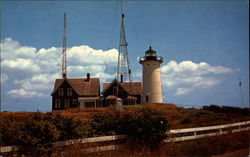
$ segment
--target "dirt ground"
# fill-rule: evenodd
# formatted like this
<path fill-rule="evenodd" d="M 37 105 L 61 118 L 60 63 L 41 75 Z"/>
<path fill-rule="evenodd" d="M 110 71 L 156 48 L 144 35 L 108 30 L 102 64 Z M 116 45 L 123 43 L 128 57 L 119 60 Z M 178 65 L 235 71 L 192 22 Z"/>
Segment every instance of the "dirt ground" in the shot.
<path fill-rule="evenodd" d="M 229 152 L 221 155 L 212 156 L 215 157 L 250 157 L 250 149 L 248 148 L 244 148 L 246 149 L 241 149 L 233 152 Z"/>

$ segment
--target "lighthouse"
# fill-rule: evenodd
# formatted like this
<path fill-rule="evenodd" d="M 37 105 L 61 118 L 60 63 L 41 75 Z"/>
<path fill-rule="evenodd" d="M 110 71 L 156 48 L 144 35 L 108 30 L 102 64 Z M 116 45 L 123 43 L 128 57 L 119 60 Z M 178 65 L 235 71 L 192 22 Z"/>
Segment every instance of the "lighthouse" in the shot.
<path fill-rule="evenodd" d="M 139 62 L 143 67 L 143 86 L 142 103 L 146 104 L 153 103 L 163 103 L 162 89 L 161 74 L 160 68 L 160 64 L 163 63 L 163 58 L 159 56 L 157 56 L 156 51 L 152 50 L 151 46 L 148 48 L 150 49 L 145 52 L 145 56 L 141 57 L 140 56 Z"/>

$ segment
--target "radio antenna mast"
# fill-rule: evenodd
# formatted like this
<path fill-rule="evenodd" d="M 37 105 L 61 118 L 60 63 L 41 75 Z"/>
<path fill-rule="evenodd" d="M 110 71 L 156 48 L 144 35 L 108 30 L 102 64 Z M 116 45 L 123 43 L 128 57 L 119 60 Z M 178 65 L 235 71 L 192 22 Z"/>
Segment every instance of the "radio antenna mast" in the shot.
<path fill-rule="evenodd" d="M 64 13 L 64 28 L 63 43 L 62 58 L 62 76 L 64 79 L 67 78 L 67 60 L 66 56 L 67 58 L 66 52 L 67 48 L 66 47 L 67 42 L 66 31 L 66 13 Z"/>
<path fill-rule="evenodd" d="M 130 65 L 128 57 L 128 53 L 127 48 L 128 44 L 126 40 L 125 30 L 124 21 L 125 16 L 123 12 L 123 8 L 122 1 L 121 2 L 121 19 L 120 34 L 119 51 L 118 59 L 117 72 L 117 78 L 118 82 L 128 81 L 131 82 L 131 72 Z"/>

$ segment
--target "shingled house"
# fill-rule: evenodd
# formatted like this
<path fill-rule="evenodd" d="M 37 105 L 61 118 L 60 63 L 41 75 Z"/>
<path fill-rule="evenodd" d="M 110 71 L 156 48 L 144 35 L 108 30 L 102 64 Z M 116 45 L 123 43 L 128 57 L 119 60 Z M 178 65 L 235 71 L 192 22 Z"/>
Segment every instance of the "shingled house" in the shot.
<path fill-rule="evenodd" d="M 74 108 L 81 107 L 79 108 L 92 107 L 96 107 L 101 104 L 98 101 L 100 97 L 100 83 L 99 78 L 90 78 L 90 74 L 88 73 L 86 78 L 72 78 L 56 79 L 53 92 L 51 93 L 52 97 L 52 110 L 61 110 L 69 108 Z"/>
<path fill-rule="evenodd" d="M 140 82 L 119 82 L 115 79 L 110 83 L 104 83 L 103 86 L 103 91 L 102 93 L 104 98 L 103 102 L 103 106 L 107 106 L 115 104 L 117 97 L 122 99 L 123 103 L 123 105 L 130 105 L 139 104 L 141 103 L 142 87 L 142 83 Z M 118 91 L 118 93 L 116 92 Z M 118 90 L 117 89 L 118 87 Z"/>

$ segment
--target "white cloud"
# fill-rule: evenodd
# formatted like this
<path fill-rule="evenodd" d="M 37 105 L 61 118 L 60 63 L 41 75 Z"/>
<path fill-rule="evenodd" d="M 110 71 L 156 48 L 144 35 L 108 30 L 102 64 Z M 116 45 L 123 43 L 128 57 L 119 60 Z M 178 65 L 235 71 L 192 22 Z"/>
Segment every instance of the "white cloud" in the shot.
<path fill-rule="evenodd" d="M 37 97 L 48 96 L 53 89 L 53 87 L 55 79 L 59 77 L 59 73 L 55 73 L 57 74 L 39 74 L 32 76 L 34 77 L 23 79 L 25 80 L 15 80 L 13 84 L 20 85 L 20 88 L 11 90 L 6 93 L 10 94 L 13 97 L 21 97 L 26 98 Z"/>
<path fill-rule="evenodd" d="M 210 88 L 215 86 L 222 82 L 222 78 L 218 77 L 219 74 L 223 74 L 232 72 L 233 70 L 229 68 L 221 66 L 213 66 L 208 64 L 204 62 L 199 63 L 195 63 L 191 61 L 183 61 L 179 63 L 175 61 L 171 61 L 161 67 L 162 76 L 163 84 L 164 85 L 168 88 L 175 88 L 176 90 L 176 95 L 186 95 L 195 90 L 203 88 Z"/>
<path fill-rule="evenodd" d="M 178 96 L 185 95 L 189 94 L 192 90 L 193 89 L 185 88 L 177 88 L 176 95 Z"/>
<path fill-rule="evenodd" d="M 107 82 L 114 79 L 115 77 L 116 79 L 116 73 L 111 74 L 107 73 L 97 73 L 93 76 L 96 77 L 100 77 L 100 78 L 102 82 L 102 83 Z"/>
<path fill-rule="evenodd" d="M 84 76 L 82 75 L 85 74 L 89 72 L 93 73 L 94 74 L 99 72 L 103 72 L 105 70 L 105 66 L 103 65 L 88 65 L 84 66 L 68 66 L 68 70 L 70 74 L 73 73 L 75 73 L 79 75 L 80 73 L 80 76 Z"/>
<path fill-rule="evenodd" d="M 36 97 L 49 96 L 49 95 L 53 89 L 55 78 L 61 78 L 61 62 L 62 48 L 51 47 L 47 49 L 43 48 L 38 50 L 33 47 L 22 46 L 19 42 L 15 41 L 10 38 L 7 38 L 1 42 L 2 56 L 1 60 L 2 70 L 5 75 L 2 78 L 3 82 L 9 79 L 8 76 L 10 72 L 13 80 L 8 82 L 14 82 L 10 85 L 11 89 L 7 93 L 14 97 L 21 97 L 25 98 Z M 176 95 L 186 95 L 198 89 L 205 88 L 210 88 L 215 86 L 222 82 L 223 78 L 217 77 L 221 74 L 232 73 L 232 69 L 218 65 L 214 66 L 204 62 L 199 63 L 195 63 L 191 61 L 185 61 L 178 63 L 175 61 L 171 61 L 161 67 L 163 85 L 168 89 L 169 88 L 176 90 Z M 102 82 L 110 81 L 114 78 L 116 78 L 116 68 L 118 52 L 115 48 L 107 51 L 101 50 L 96 50 L 86 45 L 81 45 L 68 48 L 67 55 L 68 77 L 86 77 L 86 73 L 90 73 L 92 77 L 100 77 Z M 141 71 L 133 71 L 133 80 L 138 81 L 141 76 Z"/>
<path fill-rule="evenodd" d="M 36 49 L 32 47 L 28 47 L 24 46 L 25 47 L 21 47 L 15 50 L 14 52 L 16 55 L 16 57 L 23 58 L 34 58 L 36 54 L 35 55 Z"/>
<path fill-rule="evenodd" d="M 102 65 L 106 63 L 112 64 L 117 63 L 118 52 L 116 49 L 112 49 L 107 51 L 100 50 L 96 50 L 87 46 L 80 46 L 76 47 L 76 46 L 69 49 L 67 54 L 68 58 L 70 61 L 71 65 L 76 65 L 89 64 L 91 65 L 96 64 L 94 65 L 98 64 Z"/>
<path fill-rule="evenodd" d="M 221 66 L 212 66 L 204 62 L 196 63 L 195 63 L 191 61 L 183 61 L 178 64 L 178 63 L 174 61 L 170 61 L 165 65 L 161 67 L 161 71 L 164 73 L 178 72 L 180 74 L 192 73 L 194 75 L 204 75 L 210 73 L 220 74 L 225 73 L 231 72 L 233 71 L 229 68 Z"/>
<path fill-rule="evenodd" d="M 36 73 L 37 72 L 41 71 L 40 66 L 36 65 L 38 64 L 32 63 L 34 62 L 30 59 L 26 59 L 18 58 L 15 60 L 3 60 L 1 63 L 3 68 L 6 68 L 18 70 L 22 70 Z"/>
<path fill-rule="evenodd" d="M 40 93 L 38 93 L 35 91 L 28 91 L 24 89 L 14 89 L 7 92 L 7 93 L 11 95 L 12 97 L 19 98 L 25 98 L 40 97 L 44 95 Z"/>
<path fill-rule="evenodd" d="M 34 47 L 22 46 L 19 42 L 15 41 L 10 38 L 6 38 L 1 42 L 2 56 L 1 63 L 3 72 L 6 73 L 6 77 L 10 72 L 14 78 L 14 79 L 10 85 L 13 88 L 7 92 L 9 94 L 14 97 L 21 97 L 25 98 L 47 96 L 50 94 L 53 89 L 53 85 L 56 78 L 60 78 L 61 70 L 61 62 L 62 48 L 51 47 L 47 49 L 43 48 L 38 50 Z M 116 49 L 106 50 L 108 51 L 100 50 L 96 50 L 90 47 L 85 45 L 75 46 L 71 48 L 68 48 L 67 55 L 68 73 L 68 77 L 86 77 L 86 73 L 91 73 L 91 77 L 101 77 L 105 81 L 115 78 L 114 74 L 117 61 L 118 52 Z"/>
<path fill-rule="evenodd" d="M 1 73 L 1 82 L 0 80 L 1 84 L 4 84 L 8 79 L 8 75 L 4 73 Z"/>

